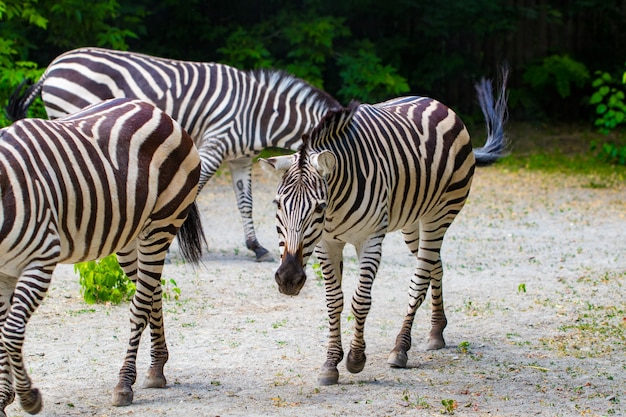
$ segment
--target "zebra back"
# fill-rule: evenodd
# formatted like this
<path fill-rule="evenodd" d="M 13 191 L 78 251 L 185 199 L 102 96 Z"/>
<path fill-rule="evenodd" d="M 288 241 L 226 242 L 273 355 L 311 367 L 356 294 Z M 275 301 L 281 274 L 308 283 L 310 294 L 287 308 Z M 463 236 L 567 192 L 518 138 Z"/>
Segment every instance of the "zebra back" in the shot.
<path fill-rule="evenodd" d="M 50 64 L 40 80 L 23 93 L 17 91 L 7 107 L 7 115 L 14 120 L 22 118 L 34 98 L 41 92 L 49 118 L 57 118 L 78 111 L 86 106 L 107 99 L 119 97 L 137 98 L 159 107 L 180 123 L 190 134 L 199 146 L 204 139 L 218 140 L 237 156 L 271 147 L 298 149 L 302 134 L 312 128 L 329 108 L 339 108 L 340 104 L 327 94 L 305 82 L 282 71 L 268 70 L 242 71 L 223 64 L 172 60 L 135 53 L 95 48 L 81 48 L 61 54 Z"/>
<path fill-rule="evenodd" d="M 173 237 L 185 218 L 194 200 L 199 176 L 199 154 L 187 133 L 166 114 L 153 106 L 136 100 L 117 99 L 104 102 L 62 119 L 54 120 L 24 119 L 0 131 L 0 189 L 3 197 L 0 233 L 2 253 L 14 253 L 19 258 L 43 251 L 57 252 L 58 262 L 71 263 L 100 258 L 123 248 L 145 230 L 147 224 L 167 221 L 169 230 L 162 230 Z M 192 261 L 198 261 L 198 248 L 202 240 L 201 229 L 191 233 L 196 239 L 184 254 Z M 197 218 L 187 228 L 197 228 Z"/>

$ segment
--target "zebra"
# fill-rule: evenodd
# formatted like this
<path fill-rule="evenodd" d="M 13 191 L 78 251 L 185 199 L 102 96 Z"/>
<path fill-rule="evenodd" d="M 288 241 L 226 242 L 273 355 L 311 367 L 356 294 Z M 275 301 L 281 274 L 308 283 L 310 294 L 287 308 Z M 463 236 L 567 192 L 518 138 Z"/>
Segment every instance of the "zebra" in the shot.
<path fill-rule="evenodd" d="M 142 54 L 95 48 L 81 48 L 64 53 L 51 62 L 40 80 L 19 96 L 19 90 L 7 110 L 9 117 L 15 120 L 25 117 L 26 110 L 40 92 L 49 118 L 61 117 L 101 100 L 117 97 L 132 97 L 151 103 L 168 113 L 189 132 L 199 149 L 202 161 L 200 191 L 224 161 L 228 162 L 232 175 L 232 183 L 242 221 L 247 249 L 254 251 L 256 261 L 272 261 L 272 254 L 257 241 L 252 214 L 253 208 L 251 174 L 253 158 L 268 146 L 296 151 L 301 144 L 301 135 L 314 127 L 328 110 L 342 106 L 327 93 L 287 73 L 277 70 L 242 71 L 223 64 L 179 61 L 155 57 Z"/>
<path fill-rule="evenodd" d="M 113 396 L 113 405 L 120 406 L 132 404 L 136 371 L 136 358 L 142 332 L 149 323 L 151 340 L 151 362 L 145 382 L 146 387 L 164 387 L 166 383 L 163 368 L 168 358 L 162 311 L 162 291 L 160 279 L 167 250 L 177 232 L 182 256 L 195 264 L 200 259 L 204 237 L 195 201 L 200 173 L 200 157 L 191 137 L 164 112 L 149 104 L 133 99 L 124 98 L 104 101 L 67 117 L 54 120 L 23 119 L 0 131 L 0 325 L 2 341 L 0 345 L 0 416 L 5 416 L 4 408 L 18 395 L 23 409 L 33 415 L 42 409 L 41 392 L 33 387 L 23 361 L 22 350 L 27 322 L 45 297 L 56 264 L 83 262 L 116 253 L 121 267 L 137 287 L 130 306 L 131 333 L 125 358 Z"/>
<path fill-rule="evenodd" d="M 417 260 L 416 272 L 410 283 L 408 311 L 387 362 L 393 367 L 406 367 L 411 341 L 411 330 L 416 311 L 422 303 L 430 285 L 432 301 L 432 315 L 428 349 L 439 349 L 445 346 L 443 331 L 447 324 L 443 303 L 442 286 L 443 269 L 440 254 L 444 234 L 464 205 L 469 193 L 475 166 L 490 164 L 508 152 L 508 142 L 503 129 L 506 117 L 506 85 L 507 71 L 503 71 L 501 90 L 494 102 L 492 82 L 484 79 L 475 85 L 488 128 L 488 137 L 483 148 L 472 149 L 469 133 L 460 118 L 450 109 L 434 99 L 425 97 L 403 97 L 372 105 L 353 102 L 343 109 L 329 112 L 315 129 L 303 138 L 303 145 L 297 154 L 262 159 L 263 168 L 281 176 L 274 202 L 281 260 L 275 276 L 280 292 L 289 295 L 297 295 L 305 283 L 306 262 L 314 252 L 320 264 L 325 284 L 326 303 L 329 317 L 329 334 L 326 360 L 317 379 L 321 386 L 336 384 L 339 378 L 337 366 L 343 357 L 340 322 L 343 307 L 342 276 L 344 247 L 348 243 L 355 246 L 360 266 L 360 276 L 351 304 L 354 321 L 354 333 L 346 363 L 348 371 L 358 374 L 366 363 L 364 332 L 365 321 L 371 305 L 371 290 L 381 259 L 381 246 L 386 233 L 401 229 L 406 244 Z"/>

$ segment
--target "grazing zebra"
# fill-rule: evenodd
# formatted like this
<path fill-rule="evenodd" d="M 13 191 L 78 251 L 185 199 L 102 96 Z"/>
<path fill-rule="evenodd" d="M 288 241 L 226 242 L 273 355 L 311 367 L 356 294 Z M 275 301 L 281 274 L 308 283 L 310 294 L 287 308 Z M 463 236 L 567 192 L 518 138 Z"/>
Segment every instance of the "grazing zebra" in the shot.
<path fill-rule="evenodd" d="M 25 411 L 34 414 L 42 409 L 41 393 L 32 386 L 23 361 L 22 350 L 27 322 L 45 296 L 56 264 L 83 262 L 116 253 L 122 269 L 137 286 L 130 306 L 131 330 L 127 352 L 113 395 L 113 405 L 129 405 L 133 397 L 132 386 L 136 378 L 136 357 L 142 332 L 149 323 L 151 340 L 151 363 L 145 383 L 146 387 L 163 387 L 167 383 L 162 370 L 168 357 L 162 312 L 162 293 L 160 278 L 167 250 L 177 231 L 183 258 L 196 263 L 201 255 L 202 230 L 195 202 L 200 172 L 200 158 L 192 139 L 180 126 L 162 111 L 149 104 L 129 99 L 114 99 L 97 104 L 71 116 L 56 120 L 24 119 L 0 131 L 0 323 L 2 342 L 0 346 L 0 416 L 5 416 L 4 410 L 17 394 Z"/>
<path fill-rule="evenodd" d="M 301 135 L 314 127 L 329 109 L 340 108 L 340 104 L 324 92 L 286 73 L 271 70 L 243 71 L 221 64 L 177 61 L 133 53 L 93 48 L 82 48 L 65 53 L 53 60 L 40 80 L 26 91 L 20 99 L 16 98 L 6 111 L 13 120 L 25 117 L 28 106 L 40 92 L 50 118 L 60 117 L 102 100 L 117 97 L 132 97 L 151 103 L 168 113 L 189 132 L 199 149 L 202 162 L 200 188 L 211 178 L 223 162 L 228 161 L 231 170 L 233 187 L 242 219 L 247 248 L 255 252 L 256 261 L 272 261 L 272 255 L 257 241 L 252 215 L 251 171 L 253 158 L 268 146 L 297 150 L 301 143 Z"/>
<path fill-rule="evenodd" d="M 406 243 L 417 259 L 417 268 L 410 285 L 408 311 L 388 361 L 393 367 L 405 367 L 411 345 L 411 329 L 416 311 L 423 301 L 430 285 L 432 300 L 432 324 L 428 348 L 437 349 L 445 346 L 443 331 L 447 323 L 444 311 L 442 292 L 442 266 L 440 251 L 444 234 L 466 201 L 476 163 L 489 164 L 505 153 L 507 145 L 503 130 L 506 107 L 506 71 L 501 92 L 494 104 L 491 83 L 484 80 L 476 86 L 488 127 L 488 138 L 484 148 L 473 150 L 468 132 L 459 117 L 449 108 L 431 98 L 419 97 L 404 97 L 373 105 L 353 103 L 347 108 L 329 113 L 305 140 L 299 154 L 263 159 L 265 170 L 282 173 L 275 200 L 277 206 L 276 219 L 282 261 L 275 275 L 280 292 L 296 296 L 304 284 L 306 262 L 315 250 L 324 278 L 330 330 L 327 357 L 318 381 L 323 385 L 337 384 L 339 376 L 337 365 L 343 358 L 340 323 L 343 301 L 342 283 L 343 249 L 347 242 L 356 247 L 360 265 L 359 285 L 352 298 L 352 312 L 355 319 L 354 334 L 346 365 L 350 372 L 359 373 L 366 364 L 364 326 L 371 302 L 371 289 L 380 263 L 382 242 L 386 233 L 401 229 Z"/>

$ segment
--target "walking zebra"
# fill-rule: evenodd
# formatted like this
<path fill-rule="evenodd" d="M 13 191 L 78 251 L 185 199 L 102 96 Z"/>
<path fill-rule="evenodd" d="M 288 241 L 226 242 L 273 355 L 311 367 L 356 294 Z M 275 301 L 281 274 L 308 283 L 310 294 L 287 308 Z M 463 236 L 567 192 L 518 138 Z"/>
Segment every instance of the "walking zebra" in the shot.
<path fill-rule="evenodd" d="M 411 329 L 416 311 L 423 301 L 430 285 L 432 300 L 432 324 L 428 348 L 437 349 L 445 346 L 443 331 L 447 323 L 443 307 L 441 248 L 444 234 L 466 201 L 476 163 L 487 164 L 502 156 L 508 146 L 503 131 L 506 106 L 505 73 L 501 92 L 494 104 L 491 83 L 484 80 L 476 86 L 488 128 L 488 139 L 483 148 L 473 150 L 467 128 L 453 111 L 435 100 L 423 97 L 404 97 L 373 105 L 353 103 L 347 108 L 329 113 L 305 140 L 298 154 L 264 159 L 265 169 L 282 174 L 275 200 L 277 206 L 276 219 L 282 261 L 275 275 L 280 292 L 296 296 L 304 284 L 306 262 L 315 250 L 324 278 L 330 330 L 327 357 L 318 381 L 323 385 L 337 384 L 339 376 L 337 366 L 344 356 L 341 339 L 340 318 L 343 309 L 342 274 L 344 246 L 349 243 L 356 247 L 360 265 L 358 286 L 352 298 L 352 312 L 355 319 L 354 334 L 346 365 L 350 372 L 359 373 L 366 364 L 364 326 L 371 302 L 371 289 L 380 263 L 382 242 L 386 233 L 401 229 L 407 246 L 417 259 L 417 268 L 410 285 L 408 311 L 387 363 L 395 367 L 405 367 L 411 345 Z"/>
<path fill-rule="evenodd" d="M 53 60 L 39 81 L 27 90 L 20 99 L 16 98 L 6 111 L 13 120 L 24 118 L 28 107 L 40 91 L 50 119 L 60 117 L 102 100 L 117 97 L 137 98 L 153 104 L 168 113 L 188 131 L 198 147 L 202 161 L 200 190 L 215 173 L 222 163 L 228 161 L 231 170 L 233 186 L 242 220 L 247 248 L 255 252 L 256 261 L 272 261 L 271 253 L 258 243 L 253 222 L 251 180 L 252 158 L 269 146 L 297 150 L 301 143 L 301 135 L 314 127 L 328 110 L 342 107 L 333 98 L 303 81 L 285 73 L 271 70 L 243 71 L 221 64 L 177 61 L 134 53 L 92 48 L 82 48 L 65 53 Z"/>
<path fill-rule="evenodd" d="M 2 340 L 0 347 L 0 416 L 5 416 L 4 409 L 18 395 L 25 411 L 34 414 L 42 409 L 41 393 L 32 386 L 23 361 L 22 349 L 27 322 L 45 296 L 56 264 L 83 262 L 116 253 L 122 269 L 137 286 L 130 306 L 131 328 L 128 350 L 113 395 L 113 405 L 129 405 L 133 398 L 132 386 L 136 378 L 136 357 L 142 332 L 149 323 L 151 340 L 151 363 L 145 383 L 146 387 L 163 387 L 167 383 L 162 370 L 168 358 L 162 311 L 162 293 L 160 278 L 167 250 L 177 231 L 183 258 L 196 263 L 201 255 L 202 230 L 194 200 L 197 192 L 200 168 L 199 154 L 188 134 L 166 114 L 149 104 L 129 99 L 114 99 L 89 107 L 74 115 L 56 120 L 24 119 L 0 131 L 0 324 Z"/>

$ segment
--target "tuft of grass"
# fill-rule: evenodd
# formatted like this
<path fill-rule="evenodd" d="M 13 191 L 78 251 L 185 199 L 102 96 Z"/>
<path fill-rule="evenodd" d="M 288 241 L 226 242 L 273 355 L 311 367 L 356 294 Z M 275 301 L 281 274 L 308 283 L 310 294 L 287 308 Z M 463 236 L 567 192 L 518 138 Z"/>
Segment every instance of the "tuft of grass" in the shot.
<path fill-rule="evenodd" d="M 591 154 L 583 154 L 567 155 L 555 152 L 551 153 L 538 152 L 526 155 L 519 155 L 513 154 L 500 160 L 498 165 L 514 172 L 522 170 L 539 171 L 548 173 L 580 176 L 586 179 L 587 188 L 609 188 L 622 183 L 626 180 L 626 166 L 608 164 Z"/>

